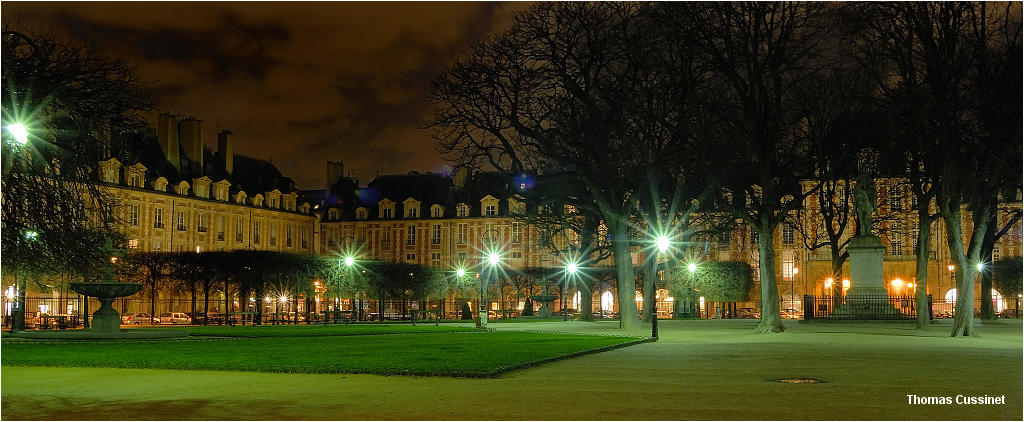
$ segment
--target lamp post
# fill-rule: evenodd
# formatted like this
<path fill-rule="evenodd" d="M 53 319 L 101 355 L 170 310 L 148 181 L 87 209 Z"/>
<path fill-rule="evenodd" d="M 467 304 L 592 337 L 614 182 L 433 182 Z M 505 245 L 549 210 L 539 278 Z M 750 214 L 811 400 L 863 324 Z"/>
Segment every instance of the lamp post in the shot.
<path fill-rule="evenodd" d="M 797 277 L 799 272 L 799 268 L 794 266 L 791 277 L 791 288 L 790 305 L 794 312 L 796 311 L 795 306 L 795 297 L 798 297 L 795 293 L 795 280 Z"/>
<path fill-rule="evenodd" d="M 571 262 L 566 265 L 565 273 L 563 277 L 562 296 L 562 305 L 563 321 L 567 321 L 567 309 L 565 306 L 567 299 L 567 288 L 568 282 L 570 277 L 574 277 L 578 270 L 578 266 L 575 262 Z"/>
<path fill-rule="evenodd" d="M 687 266 L 687 270 L 690 275 L 690 279 L 691 283 L 695 280 L 695 273 L 697 269 L 697 265 L 693 263 L 689 263 Z M 688 301 L 688 305 L 690 309 L 689 313 L 692 317 L 693 303 Z"/>
<path fill-rule="evenodd" d="M 480 237 L 484 260 L 481 265 L 485 268 L 481 269 L 482 274 L 480 278 L 480 294 L 479 315 L 481 328 L 486 328 L 487 324 L 488 311 L 486 304 L 486 286 L 490 282 L 489 277 L 494 277 L 501 260 L 500 251 L 498 245 L 498 232 L 494 229 L 489 229 Z"/>
<path fill-rule="evenodd" d="M 652 331 L 651 338 L 655 341 L 659 340 L 658 327 L 657 296 L 656 291 L 656 282 L 653 284 L 655 291 L 653 295 L 652 306 L 650 313 L 652 320 Z M 668 237 L 664 235 L 661 235 L 656 238 L 656 246 L 660 256 L 667 252 L 670 244 Z"/>

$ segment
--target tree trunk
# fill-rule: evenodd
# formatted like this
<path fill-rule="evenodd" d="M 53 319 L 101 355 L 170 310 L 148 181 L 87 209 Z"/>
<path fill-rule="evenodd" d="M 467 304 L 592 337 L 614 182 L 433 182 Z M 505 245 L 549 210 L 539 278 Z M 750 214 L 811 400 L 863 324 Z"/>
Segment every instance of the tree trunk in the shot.
<path fill-rule="evenodd" d="M 196 286 L 193 282 L 191 285 L 190 283 L 191 301 L 191 315 L 195 317 L 197 310 L 197 299 Z"/>
<path fill-rule="evenodd" d="M 928 209 L 927 205 L 923 205 L 918 211 L 919 227 L 916 255 L 915 296 L 915 303 L 917 312 L 916 325 L 917 329 L 927 329 L 930 323 L 931 316 L 928 305 L 927 290 L 927 276 L 929 256 L 930 228 L 932 220 L 928 213 Z"/>
<path fill-rule="evenodd" d="M 12 332 L 24 331 L 26 328 L 26 308 L 27 304 L 26 297 L 26 291 L 27 285 L 25 276 L 16 273 L 18 295 L 17 296 L 16 309 L 13 316 L 12 327 Z"/>
<path fill-rule="evenodd" d="M 152 325 L 156 316 L 155 308 L 156 288 L 156 278 L 151 278 L 150 310 L 151 319 L 150 324 Z"/>
<path fill-rule="evenodd" d="M 212 287 L 207 285 L 203 287 L 204 297 L 204 308 L 203 326 L 208 325 L 209 319 L 209 311 L 208 307 L 209 303 L 209 293 Z M 193 318 L 197 315 L 193 314 Z"/>
<path fill-rule="evenodd" d="M 761 225 L 758 229 L 759 265 L 761 292 L 761 317 L 759 325 L 755 328 L 755 332 L 762 333 L 782 332 L 785 330 L 780 316 L 778 287 L 776 283 L 774 262 L 775 256 L 774 246 L 773 227 L 768 224 L 766 215 L 761 220 Z"/>
<path fill-rule="evenodd" d="M 993 304 L 992 293 L 992 276 L 991 265 L 996 233 L 996 213 L 992 212 L 989 218 L 980 252 L 980 258 L 978 262 L 983 263 L 988 263 L 981 273 L 981 291 L 980 318 L 984 320 L 993 320 L 996 318 Z"/>
<path fill-rule="evenodd" d="M 975 267 L 974 263 L 978 262 L 982 237 L 988 223 L 988 214 L 990 210 L 986 207 L 974 210 L 974 219 L 975 223 L 968 248 L 966 252 L 963 246 L 962 229 L 960 222 L 960 208 L 959 204 L 946 206 L 943 212 L 943 218 L 945 223 L 947 240 L 953 261 L 956 267 L 957 275 L 957 297 L 953 324 L 952 337 L 961 336 L 977 336 L 974 325 L 974 287 Z"/>
<path fill-rule="evenodd" d="M 229 313 L 231 308 L 230 304 L 229 285 L 227 279 L 224 282 L 224 303 L 225 307 L 222 313 L 223 320 L 223 324 L 226 325 L 229 317 Z"/>
<path fill-rule="evenodd" d="M 611 222 L 608 226 L 612 236 L 614 262 L 617 270 L 617 283 L 616 283 L 619 308 L 620 329 L 631 329 L 640 328 L 640 322 L 635 299 L 635 284 L 628 232 L 624 218 L 620 217 L 620 221 Z"/>
<path fill-rule="evenodd" d="M 652 320 L 651 310 L 654 310 L 654 302 L 656 298 L 656 283 L 658 260 L 658 254 L 652 251 L 646 251 L 643 270 L 644 277 L 643 290 L 643 313 L 642 322 L 651 324 Z"/>
<path fill-rule="evenodd" d="M 593 321 L 593 316 L 592 291 L 589 280 L 583 278 L 577 285 L 581 296 L 580 305 L 580 321 L 591 322 Z"/>

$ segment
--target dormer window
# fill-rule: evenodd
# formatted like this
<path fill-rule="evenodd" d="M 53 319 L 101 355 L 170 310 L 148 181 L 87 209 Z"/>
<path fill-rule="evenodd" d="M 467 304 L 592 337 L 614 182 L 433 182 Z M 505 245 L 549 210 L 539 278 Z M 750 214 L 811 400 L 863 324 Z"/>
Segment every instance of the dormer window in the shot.
<path fill-rule="evenodd" d="M 378 204 L 379 210 L 379 218 L 384 219 L 389 219 L 394 217 L 394 211 L 395 203 L 386 198 L 381 200 Z"/>
<path fill-rule="evenodd" d="M 182 182 L 175 186 L 175 192 L 179 195 L 187 195 L 189 190 L 189 186 L 187 182 L 182 181 Z"/>
<path fill-rule="evenodd" d="M 366 208 L 359 207 L 356 211 L 356 218 L 359 220 L 365 220 L 367 217 L 368 213 Z"/>
<path fill-rule="evenodd" d="M 338 209 L 333 208 L 328 211 L 328 219 L 331 220 L 338 220 L 340 217 L 340 213 Z"/>
<path fill-rule="evenodd" d="M 431 217 L 434 218 L 439 218 L 443 217 L 444 209 L 441 205 L 436 204 L 431 207 Z"/>
<path fill-rule="evenodd" d="M 411 197 L 406 199 L 403 203 L 404 215 L 405 218 L 419 218 L 420 214 L 421 202 L 418 201 Z"/>
<path fill-rule="evenodd" d="M 493 217 L 499 215 L 497 214 L 498 204 L 499 200 L 492 196 L 488 195 L 480 200 L 481 204 L 481 214 L 486 217 Z"/>
<path fill-rule="evenodd" d="M 509 211 L 513 214 L 517 215 L 521 215 L 525 214 L 525 203 L 514 199 L 509 198 Z"/>
<path fill-rule="evenodd" d="M 235 198 L 235 202 L 239 204 L 245 204 L 247 196 L 245 192 L 244 191 L 240 191 L 236 194 Z"/>
<path fill-rule="evenodd" d="M 456 207 L 456 211 L 457 217 L 468 217 L 469 213 L 469 207 L 467 204 L 461 203 Z"/>
<path fill-rule="evenodd" d="M 159 177 L 152 182 L 152 188 L 157 191 L 166 192 L 166 188 L 168 183 L 167 179 L 163 177 Z"/>

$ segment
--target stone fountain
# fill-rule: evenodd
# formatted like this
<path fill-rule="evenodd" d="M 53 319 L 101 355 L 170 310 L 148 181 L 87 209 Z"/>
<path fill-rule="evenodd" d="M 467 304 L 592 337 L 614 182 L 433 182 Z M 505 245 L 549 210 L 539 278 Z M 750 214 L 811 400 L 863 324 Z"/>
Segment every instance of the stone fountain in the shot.
<path fill-rule="evenodd" d="M 537 312 L 537 318 L 550 318 L 551 314 L 550 303 L 559 298 L 559 296 L 548 292 L 546 286 L 544 294 L 534 295 L 530 296 L 533 301 L 543 303 L 541 307 Z"/>
<path fill-rule="evenodd" d="M 19 332 L 16 336 L 30 338 L 65 339 L 108 339 L 185 337 L 189 334 L 184 330 L 135 330 L 121 331 L 121 322 L 120 315 L 113 307 L 111 303 L 118 298 L 132 295 L 140 291 L 144 286 L 140 283 L 126 283 L 116 281 L 113 276 L 113 264 L 119 260 L 119 250 L 113 248 L 108 238 L 106 250 L 112 253 L 111 263 L 105 267 L 101 282 L 93 283 L 87 282 L 71 283 L 70 288 L 77 293 L 89 297 L 96 297 L 101 304 L 100 308 L 94 313 L 91 328 L 80 330 L 72 330 L 25 332 Z"/>

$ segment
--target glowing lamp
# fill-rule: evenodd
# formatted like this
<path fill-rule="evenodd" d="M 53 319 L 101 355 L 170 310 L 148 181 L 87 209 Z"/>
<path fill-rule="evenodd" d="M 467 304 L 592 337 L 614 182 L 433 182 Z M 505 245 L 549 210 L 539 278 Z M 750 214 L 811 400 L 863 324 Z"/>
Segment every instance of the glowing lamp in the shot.
<path fill-rule="evenodd" d="M 465 276 L 466 272 L 465 269 L 461 268 L 460 268 L 458 269 L 457 269 L 456 273 L 458 277 L 461 277 Z"/>
<path fill-rule="evenodd" d="M 900 279 L 899 280 L 898 278 L 891 281 L 892 286 L 897 289 L 901 289 L 903 286 L 904 282 Z"/>
<path fill-rule="evenodd" d="M 846 279 L 845 278 L 842 282 L 843 289 L 846 289 L 850 288 L 850 280 Z"/>
<path fill-rule="evenodd" d="M 827 278 L 825 282 L 825 287 L 827 288 L 831 288 L 834 282 L 835 281 L 831 278 Z"/>
<path fill-rule="evenodd" d="M 25 233 L 25 238 L 28 240 L 34 240 L 38 237 L 38 233 L 35 231 L 29 231 Z"/>
<path fill-rule="evenodd" d="M 687 268 L 690 273 L 694 273 L 695 272 L 697 268 L 695 264 L 691 263 L 692 264 L 688 264 Z"/>
<path fill-rule="evenodd" d="M 976 266 L 976 267 L 978 271 L 982 271 L 984 267 L 984 264 L 982 263 L 978 263 Z"/>
<path fill-rule="evenodd" d="M 487 258 L 489 264 L 493 266 L 498 264 L 500 258 L 498 254 L 496 253 L 490 253 Z"/>
<path fill-rule="evenodd" d="M 344 259 L 344 264 L 349 267 L 353 266 L 355 261 L 353 257 L 351 256 L 346 256 Z"/>
<path fill-rule="evenodd" d="M 573 263 L 569 263 L 566 268 L 566 269 L 568 273 L 573 275 L 577 272 L 578 268 L 577 264 Z"/>
<path fill-rule="evenodd" d="M 666 252 L 669 246 L 669 240 L 666 236 L 662 235 L 657 237 L 656 242 L 657 247 L 660 253 Z"/>
<path fill-rule="evenodd" d="M 948 271 L 953 272 L 955 270 L 955 266 L 952 264 L 951 264 L 947 266 Z"/>
<path fill-rule="evenodd" d="M 23 124 L 19 123 L 15 123 L 7 126 L 7 130 L 14 138 L 19 144 L 23 145 L 27 144 L 28 140 L 28 130 Z"/>
<path fill-rule="evenodd" d="M 280 299 L 281 302 L 287 302 L 287 297 L 285 296 L 281 296 Z"/>

